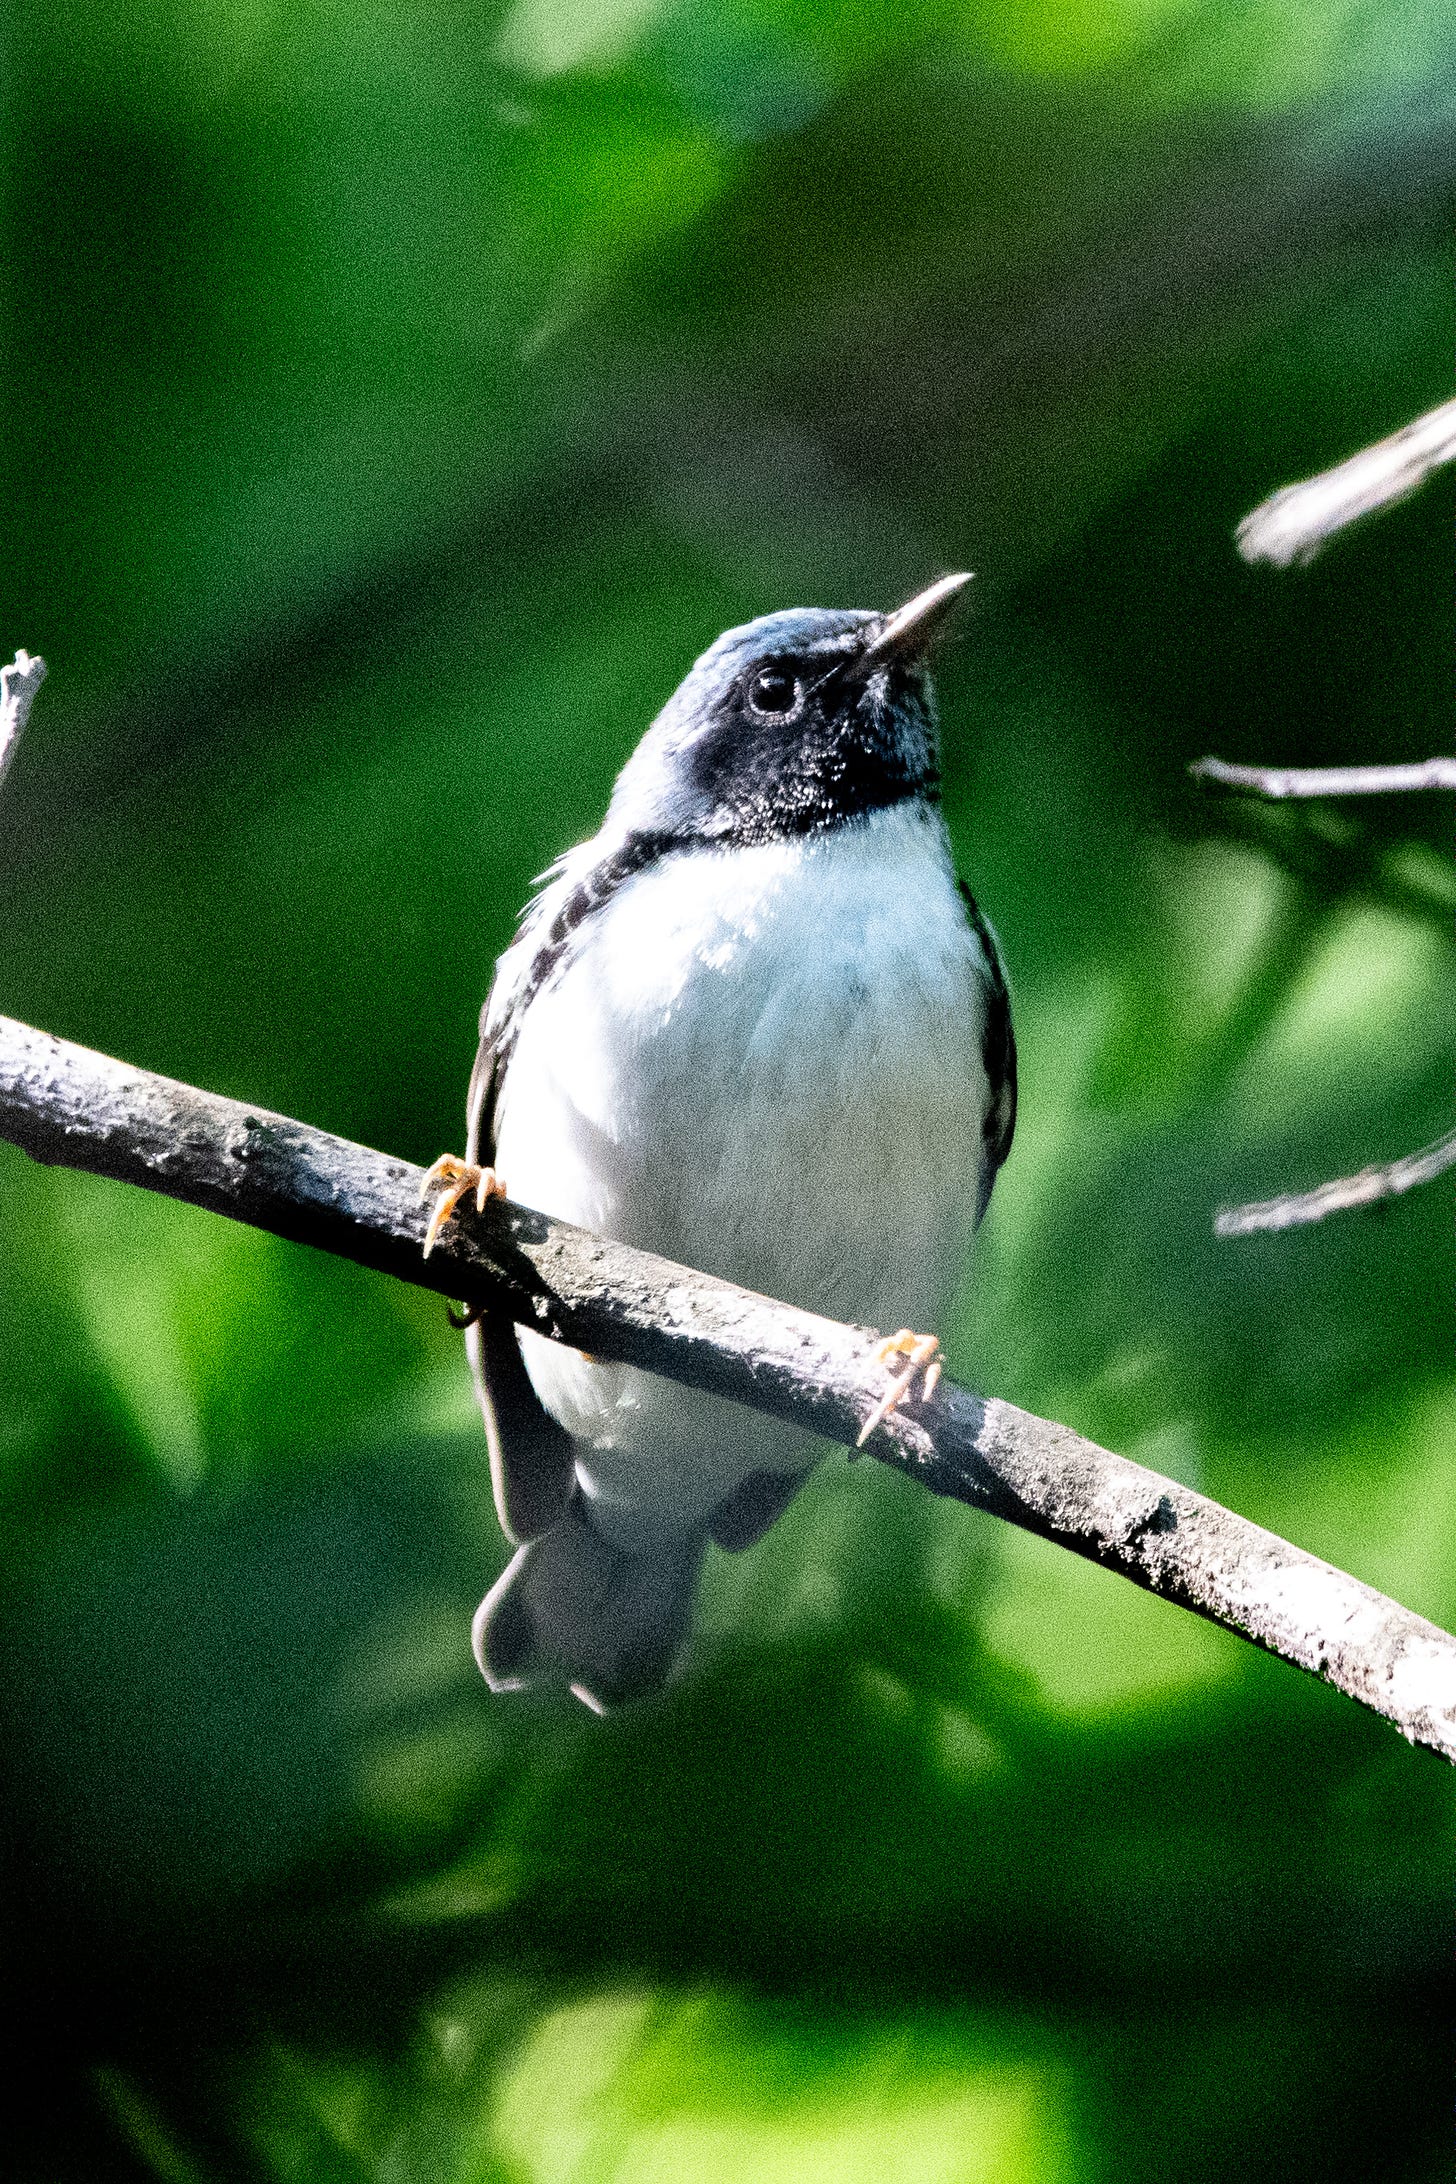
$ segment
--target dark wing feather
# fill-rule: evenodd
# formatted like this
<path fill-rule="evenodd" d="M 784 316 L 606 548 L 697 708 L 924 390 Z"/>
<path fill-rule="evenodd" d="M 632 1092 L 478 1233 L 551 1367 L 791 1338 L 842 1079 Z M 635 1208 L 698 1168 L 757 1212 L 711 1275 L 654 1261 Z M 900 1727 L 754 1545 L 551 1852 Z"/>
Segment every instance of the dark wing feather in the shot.
<path fill-rule="evenodd" d="M 1017 1106 L 1017 1059 L 1006 976 L 995 932 L 966 883 L 958 882 L 970 923 L 981 945 L 989 971 L 982 1048 L 984 1064 L 990 1088 L 990 1099 L 983 1125 L 984 1158 L 976 1216 L 978 1225 L 986 1210 L 997 1173 L 1009 1153 L 1014 1135 Z"/>
<path fill-rule="evenodd" d="M 467 1093 L 467 1124 L 466 1161 L 473 1164 L 483 1160 L 488 1163 L 494 1156 L 494 1118 L 503 1059 L 502 1026 L 489 1027 L 491 1002 L 489 996 L 482 1012 L 479 1043 Z"/>
<path fill-rule="evenodd" d="M 578 930 L 631 877 L 680 845 L 674 836 L 637 830 L 574 878 L 568 860 L 526 912 L 519 940 L 535 939 L 524 971 L 517 971 L 513 986 L 498 997 L 493 987 L 482 1012 L 480 1042 L 467 1097 L 467 1161 L 489 1163 L 494 1159 L 496 1107 L 523 1012 L 556 972 Z M 521 1544 L 551 1528 L 564 1515 L 574 1483 L 573 1441 L 539 1404 L 522 1361 L 514 1327 L 493 1314 L 472 1327 L 467 1346 L 486 1426 L 498 1516 L 508 1536 Z"/>
<path fill-rule="evenodd" d="M 469 1327 L 467 1351 L 485 1424 L 495 1502 L 501 1526 L 512 1543 L 521 1544 L 552 1528 L 566 1513 L 574 1481 L 574 1447 L 570 1437 L 542 1406 L 526 1371 L 513 1324 L 501 1313 L 489 1313 Z M 490 999 L 482 1014 L 481 1038 L 468 1092 L 467 1160 L 489 1164 L 495 1154 L 494 1120 L 500 1083 L 513 1041 L 510 1013 L 492 1027 Z"/>

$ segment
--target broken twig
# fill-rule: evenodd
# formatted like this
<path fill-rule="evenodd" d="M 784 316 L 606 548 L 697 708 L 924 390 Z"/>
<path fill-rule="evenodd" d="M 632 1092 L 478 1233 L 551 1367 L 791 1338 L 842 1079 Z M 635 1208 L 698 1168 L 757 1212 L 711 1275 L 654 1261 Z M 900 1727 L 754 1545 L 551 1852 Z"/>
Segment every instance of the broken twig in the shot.
<path fill-rule="evenodd" d="M 1247 562 L 1287 566 L 1310 563 L 1330 540 L 1362 517 L 1396 505 L 1418 491 L 1435 471 L 1456 459 L 1456 400 L 1450 400 L 1319 475 L 1278 490 L 1243 519 L 1235 532 L 1239 551 Z"/>
<path fill-rule="evenodd" d="M 45 662 L 20 650 L 10 665 L 0 669 L 0 784 L 4 778 L 25 727 L 34 698 L 46 674 Z"/>

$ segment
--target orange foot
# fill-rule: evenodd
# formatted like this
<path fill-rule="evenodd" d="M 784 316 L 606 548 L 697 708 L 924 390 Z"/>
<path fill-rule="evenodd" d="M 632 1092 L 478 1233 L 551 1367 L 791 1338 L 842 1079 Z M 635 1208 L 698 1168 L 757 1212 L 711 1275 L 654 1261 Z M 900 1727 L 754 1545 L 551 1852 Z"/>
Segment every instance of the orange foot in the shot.
<path fill-rule="evenodd" d="M 859 1434 L 856 1447 L 862 1448 L 870 1436 L 909 1392 L 918 1377 L 922 1376 L 919 1397 L 923 1401 L 931 1395 L 941 1375 L 942 1369 L 938 1340 L 934 1335 L 923 1336 L 902 1328 L 896 1334 L 881 1341 L 874 1352 L 874 1361 L 882 1364 L 897 1356 L 907 1356 L 909 1363 L 871 1414 Z"/>
<path fill-rule="evenodd" d="M 477 1210 L 482 1212 L 488 1198 L 507 1196 L 506 1185 L 493 1168 L 474 1165 L 451 1155 L 442 1155 L 425 1174 L 420 1191 L 421 1201 L 437 1193 L 426 1232 L 423 1249 L 424 1256 L 429 1256 L 441 1230 L 463 1198 L 474 1190 Z"/>

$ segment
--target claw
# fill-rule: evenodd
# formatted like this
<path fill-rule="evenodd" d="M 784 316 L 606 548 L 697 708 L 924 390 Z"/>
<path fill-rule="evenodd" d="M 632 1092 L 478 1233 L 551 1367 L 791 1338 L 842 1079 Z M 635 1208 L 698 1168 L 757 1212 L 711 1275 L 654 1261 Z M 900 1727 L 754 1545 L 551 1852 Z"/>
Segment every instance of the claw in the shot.
<path fill-rule="evenodd" d="M 423 1256 L 429 1256 L 441 1230 L 463 1198 L 474 1191 L 477 1211 L 483 1211 L 488 1198 L 507 1196 L 506 1185 L 493 1168 L 468 1163 L 452 1155 L 442 1155 L 424 1175 L 419 1195 L 422 1201 L 433 1193 L 437 1194 L 424 1239 Z"/>
<path fill-rule="evenodd" d="M 938 1338 L 932 1335 L 919 1335 L 908 1329 L 903 1329 L 877 1344 L 873 1362 L 884 1364 L 895 1356 L 906 1356 L 909 1362 L 864 1424 L 857 1439 L 856 1448 L 863 1448 L 869 1438 L 910 1391 L 918 1377 L 921 1381 L 919 1400 L 924 1401 L 931 1395 L 941 1376 L 942 1368 Z"/>

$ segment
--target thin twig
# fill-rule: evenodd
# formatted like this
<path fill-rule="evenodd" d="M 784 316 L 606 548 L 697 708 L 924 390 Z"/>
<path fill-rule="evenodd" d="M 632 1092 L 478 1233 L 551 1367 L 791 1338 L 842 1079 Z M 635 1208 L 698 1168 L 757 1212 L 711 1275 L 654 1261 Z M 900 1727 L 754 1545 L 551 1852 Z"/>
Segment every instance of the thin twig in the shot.
<path fill-rule="evenodd" d="M 1422 1149 L 1386 1164 L 1364 1168 L 1355 1175 L 1328 1181 L 1310 1190 L 1218 1211 L 1213 1228 L 1219 1237 L 1229 1237 L 1264 1231 L 1277 1231 L 1321 1221 L 1335 1213 L 1371 1205 L 1406 1193 L 1456 1166 L 1456 1130 Z"/>
<path fill-rule="evenodd" d="M 3 780 L 25 727 L 34 697 L 47 673 L 44 661 L 20 650 L 11 664 L 0 670 L 0 784 Z"/>
<path fill-rule="evenodd" d="M 1329 540 L 1364 516 L 1392 506 L 1414 494 L 1438 468 L 1456 459 L 1456 400 L 1448 401 L 1319 475 L 1278 490 L 1242 520 L 1235 534 L 1244 560 L 1281 566 L 1310 563 Z"/>
<path fill-rule="evenodd" d="M 40 1159 L 139 1184 L 513 1318 L 548 1336 L 774 1414 L 849 1446 L 887 1384 L 873 1333 L 801 1312 L 499 1199 L 450 1223 L 430 1260 L 422 1258 L 421 1170 L 293 1121 L 127 1066 L 0 1017 L 0 1133 Z M 868 1451 L 929 1487 L 1056 1542 L 1315 1674 L 1394 1723 L 1407 1738 L 1456 1761 L 1456 1640 L 1358 1581 L 1188 1489 L 1011 1405 L 943 1382 L 928 1402 L 894 1412 L 874 1433 Z"/>
<path fill-rule="evenodd" d="M 1456 1166 L 1456 1132 L 1421 1150 L 1392 1162 L 1363 1169 L 1357 1175 L 1331 1180 L 1309 1191 L 1219 1210 L 1214 1219 L 1215 1235 L 1223 1238 L 1312 1224 L 1338 1213 L 1401 1195 Z M 1456 758 L 1440 756 L 1421 762 L 1330 768 L 1285 768 L 1232 764 L 1209 756 L 1189 766 L 1192 777 L 1212 784 L 1250 791 L 1275 799 L 1411 792 L 1430 789 L 1456 789 Z"/>
<path fill-rule="evenodd" d="M 1192 763 L 1188 770 L 1195 779 L 1217 786 L 1246 790 L 1274 799 L 1312 798 L 1456 789 L 1456 757 L 1439 756 L 1419 762 L 1336 767 L 1293 768 L 1229 763 L 1211 756 Z"/>

